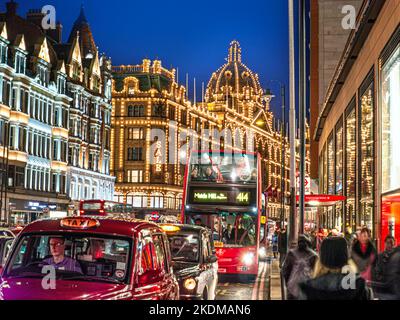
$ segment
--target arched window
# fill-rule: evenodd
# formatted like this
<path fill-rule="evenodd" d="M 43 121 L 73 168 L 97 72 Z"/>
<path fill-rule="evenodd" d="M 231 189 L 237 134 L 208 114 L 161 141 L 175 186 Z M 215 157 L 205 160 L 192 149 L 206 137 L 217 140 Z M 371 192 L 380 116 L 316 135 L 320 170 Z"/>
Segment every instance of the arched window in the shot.
<path fill-rule="evenodd" d="M 138 208 L 147 208 L 147 194 L 143 193 L 133 193 L 127 195 L 127 204 L 131 204 L 133 207 Z"/>
<path fill-rule="evenodd" d="M 162 193 L 152 193 L 150 196 L 150 207 L 153 208 L 163 208 L 164 206 L 164 197 Z"/>

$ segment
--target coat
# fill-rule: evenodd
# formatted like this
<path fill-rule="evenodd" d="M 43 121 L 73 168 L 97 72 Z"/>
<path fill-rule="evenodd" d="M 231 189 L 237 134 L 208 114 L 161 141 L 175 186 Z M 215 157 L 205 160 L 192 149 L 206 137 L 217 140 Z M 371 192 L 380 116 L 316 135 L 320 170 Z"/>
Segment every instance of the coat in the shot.
<path fill-rule="evenodd" d="M 395 299 L 400 299 L 400 247 L 399 247 L 391 251 L 385 251 L 378 256 L 373 267 L 373 272 L 372 279 L 374 282 L 374 288 L 378 296 L 383 293 L 386 297 L 390 296 Z"/>
<path fill-rule="evenodd" d="M 354 289 L 343 288 L 343 282 L 346 282 L 345 278 L 347 274 L 335 273 L 328 273 L 317 278 L 308 280 L 300 284 L 300 294 L 299 299 L 302 300 L 368 300 L 372 299 L 372 296 L 366 285 L 366 281 L 359 276 L 356 276 L 355 287 Z"/>
<path fill-rule="evenodd" d="M 377 252 L 375 248 L 371 242 L 368 243 L 366 252 L 364 254 L 361 249 L 361 244 L 357 239 L 352 246 L 351 253 L 351 258 L 355 263 L 357 267 L 360 274 L 365 280 L 370 281 L 372 280 L 372 268 L 375 262 L 377 256 Z"/>
<path fill-rule="evenodd" d="M 282 269 L 282 275 L 285 281 L 287 288 L 288 292 L 292 298 L 298 298 L 298 294 L 299 290 L 298 286 L 300 282 L 305 280 L 311 278 L 312 272 L 318 257 L 316 253 L 312 249 L 308 248 L 305 250 L 301 250 L 297 248 L 289 251 L 283 264 Z"/>

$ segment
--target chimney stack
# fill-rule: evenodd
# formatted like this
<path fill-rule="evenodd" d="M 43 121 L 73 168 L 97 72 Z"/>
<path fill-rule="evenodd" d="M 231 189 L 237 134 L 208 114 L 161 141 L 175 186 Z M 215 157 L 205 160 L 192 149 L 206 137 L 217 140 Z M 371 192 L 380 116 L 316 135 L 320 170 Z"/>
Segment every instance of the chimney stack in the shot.
<path fill-rule="evenodd" d="M 42 13 L 40 9 L 30 9 L 27 14 L 26 19 L 30 22 L 42 28 L 42 21 L 45 15 Z"/>
<path fill-rule="evenodd" d="M 11 16 L 15 16 L 17 11 L 18 4 L 12 0 L 11 1 L 6 3 L 6 8 L 7 12 L 6 10 L 7 15 Z"/>

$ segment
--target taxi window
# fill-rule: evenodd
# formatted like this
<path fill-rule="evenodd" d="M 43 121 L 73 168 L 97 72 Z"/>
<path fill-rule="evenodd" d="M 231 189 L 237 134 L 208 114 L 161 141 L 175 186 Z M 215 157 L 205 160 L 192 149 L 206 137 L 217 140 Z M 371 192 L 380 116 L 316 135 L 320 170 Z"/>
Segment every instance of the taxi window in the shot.
<path fill-rule="evenodd" d="M 30 277 L 43 277 L 42 271 L 44 266 L 50 266 L 54 267 L 57 275 L 60 279 L 70 280 L 74 279 L 83 281 L 123 283 L 127 283 L 129 278 L 130 264 L 131 240 L 98 235 L 67 235 L 53 234 L 45 235 L 41 234 L 35 235 L 30 234 L 23 237 L 13 250 L 7 272 L 8 276 L 24 276 L 28 273 Z"/>
<path fill-rule="evenodd" d="M 163 270 L 167 272 L 168 272 L 168 268 L 167 259 L 164 248 L 162 235 L 153 235 L 153 240 L 155 252 L 153 253 L 156 255 L 152 256 L 155 258 L 153 260 L 155 261 L 156 267 L 159 270 Z"/>

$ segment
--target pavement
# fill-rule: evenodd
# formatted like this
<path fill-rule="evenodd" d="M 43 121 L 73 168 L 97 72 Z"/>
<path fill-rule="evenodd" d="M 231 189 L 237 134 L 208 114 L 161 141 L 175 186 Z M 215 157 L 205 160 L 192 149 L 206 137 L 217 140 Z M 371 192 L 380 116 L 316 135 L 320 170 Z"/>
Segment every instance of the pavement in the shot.
<path fill-rule="evenodd" d="M 277 259 L 273 259 L 275 260 L 272 260 L 271 268 L 270 287 L 270 300 L 283 300 L 282 297 L 281 277 L 280 273 L 279 260 Z"/>

